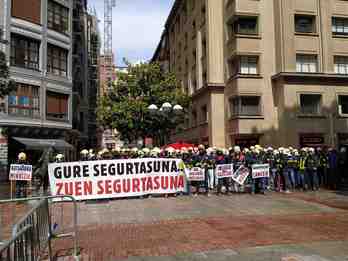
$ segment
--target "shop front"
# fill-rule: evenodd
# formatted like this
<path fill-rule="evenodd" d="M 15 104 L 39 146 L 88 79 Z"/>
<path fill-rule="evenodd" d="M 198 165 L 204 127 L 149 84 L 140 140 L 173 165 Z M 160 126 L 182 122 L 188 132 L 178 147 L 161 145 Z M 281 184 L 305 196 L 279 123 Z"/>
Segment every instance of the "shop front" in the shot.
<path fill-rule="evenodd" d="M 6 181 L 8 178 L 7 172 L 9 165 L 15 163 L 20 152 L 25 152 L 27 155 L 27 162 L 36 167 L 40 158 L 45 150 L 49 148 L 53 149 L 54 153 L 64 153 L 66 156 L 66 160 L 69 160 L 69 153 L 75 149 L 72 145 L 65 141 L 65 130 L 43 128 L 27 127 L 6 127 L 6 138 L 1 139 L 1 144 L 2 150 L 1 159 L 3 163 L 1 164 L 0 181 Z M 6 144 L 6 153 L 4 150 Z"/>

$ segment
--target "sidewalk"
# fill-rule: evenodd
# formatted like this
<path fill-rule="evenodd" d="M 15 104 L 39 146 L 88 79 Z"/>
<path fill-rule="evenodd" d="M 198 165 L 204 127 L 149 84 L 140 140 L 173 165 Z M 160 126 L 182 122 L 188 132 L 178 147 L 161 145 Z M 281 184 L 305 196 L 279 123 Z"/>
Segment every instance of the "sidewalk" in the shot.
<path fill-rule="evenodd" d="M 94 203 L 79 203 L 79 244 L 84 260 L 95 261 L 111 260 L 140 261 L 182 261 L 187 260 L 228 261 L 270 261 L 274 260 L 283 261 L 345 261 L 348 254 L 348 211 L 344 208 L 329 206 L 336 201 L 348 204 L 348 196 L 341 195 L 328 191 L 304 193 L 300 192 L 290 194 L 270 193 L 265 196 L 244 194 L 224 196 L 215 196 L 207 197 L 202 195 L 197 197 L 157 198 L 126 200 L 112 200 L 108 202 Z M 70 242 L 57 241 L 54 246 L 55 250 L 63 251 L 70 248 Z M 71 216 L 65 211 L 66 218 Z"/>
<path fill-rule="evenodd" d="M 10 183 L 8 182 L 4 182 L 0 183 L 0 199 L 9 199 L 11 197 L 10 194 Z"/>

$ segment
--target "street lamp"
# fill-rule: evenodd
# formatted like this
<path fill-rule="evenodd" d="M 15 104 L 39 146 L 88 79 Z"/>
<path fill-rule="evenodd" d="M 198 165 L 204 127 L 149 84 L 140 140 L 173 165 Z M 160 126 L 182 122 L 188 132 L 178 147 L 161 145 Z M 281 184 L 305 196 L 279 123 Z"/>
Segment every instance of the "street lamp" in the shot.
<path fill-rule="evenodd" d="M 161 108 L 158 108 L 158 106 L 154 104 L 152 104 L 148 106 L 148 110 L 153 113 L 158 111 L 159 112 L 165 112 L 167 113 L 171 111 L 172 110 L 176 113 L 182 112 L 183 111 L 183 107 L 181 105 L 177 104 L 173 106 L 168 102 L 166 102 L 162 104 Z"/>
<path fill-rule="evenodd" d="M 148 110 L 151 112 L 154 112 L 158 110 L 158 107 L 154 104 L 152 104 L 148 106 Z"/>
<path fill-rule="evenodd" d="M 179 112 L 183 111 L 183 107 L 180 105 L 178 104 L 174 106 L 173 109 L 174 111 Z"/>
<path fill-rule="evenodd" d="M 172 105 L 168 102 L 167 102 L 163 103 L 163 104 L 161 108 L 165 111 L 167 112 L 171 110 L 172 109 Z"/>
<path fill-rule="evenodd" d="M 164 102 L 160 108 L 159 108 L 154 104 L 152 104 L 148 106 L 148 110 L 153 114 L 157 113 L 161 116 L 163 116 L 166 120 L 170 121 L 174 120 L 175 121 L 176 116 L 177 116 L 183 111 L 183 107 L 181 105 L 177 104 L 173 106 L 173 105 L 168 102 Z M 160 134 L 160 143 L 165 143 L 166 141 L 165 132 L 161 132 L 164 130 L 158 130 Z M 173 112 L 174 115 L 170 116 Z"/>

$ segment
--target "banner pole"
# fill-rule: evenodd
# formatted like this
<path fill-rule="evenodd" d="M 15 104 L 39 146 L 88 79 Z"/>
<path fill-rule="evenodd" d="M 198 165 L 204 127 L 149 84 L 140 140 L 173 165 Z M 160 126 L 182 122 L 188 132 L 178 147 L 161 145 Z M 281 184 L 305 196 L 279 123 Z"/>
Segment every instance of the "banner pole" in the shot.
<path fill-rule="evenodd" d="M 10 198 L 13 199 L 13 182 L 11 179 L 10 184 Z"/>

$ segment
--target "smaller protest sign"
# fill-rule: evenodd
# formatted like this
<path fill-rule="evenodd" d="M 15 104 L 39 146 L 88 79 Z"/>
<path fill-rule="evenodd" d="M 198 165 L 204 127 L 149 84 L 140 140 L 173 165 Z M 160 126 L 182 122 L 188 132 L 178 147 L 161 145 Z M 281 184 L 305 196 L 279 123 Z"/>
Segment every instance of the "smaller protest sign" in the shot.
<path fill-rule="evenodd" d="M 203 181 L 205 180 L 204 171 L 203 169 L 198 167 L 193 167 L 195 168 L 191 168 L 189 172 L 188 179 L 188 180 L 193 181 Z"/>
<path fill-rule="evenodd" d="M 233 175 L 233 164 L 220 164 L 222 165 L 217 165 L 216 168 L 215 174 L 218 179 L 223 178 L 232 177 Z"/>
<path fill-rule="evenodd" d="M 243 165 L 241 165 L 236 171 L 233 175 L 232 178 L 234 181 L 241 185 L 243 185 L 248 176 L 249 176 L 250 172 L 248 168 Z"/>
<path fill-rule="evenodd" d="M 256 164 L 252 165 L 252 177 L 253 179 L 262 178 L 267 178 L 269 177 L 269 173 L 270 165 L 268 164 Z"/>
<path fill-rule="evenodd" d="M 32 177 L 32 165 L 10 164 L 9 180 L 11 181 L 15 181 L 17 180 L 24 181 L 31 181 Z"/>

